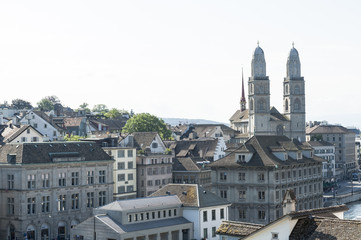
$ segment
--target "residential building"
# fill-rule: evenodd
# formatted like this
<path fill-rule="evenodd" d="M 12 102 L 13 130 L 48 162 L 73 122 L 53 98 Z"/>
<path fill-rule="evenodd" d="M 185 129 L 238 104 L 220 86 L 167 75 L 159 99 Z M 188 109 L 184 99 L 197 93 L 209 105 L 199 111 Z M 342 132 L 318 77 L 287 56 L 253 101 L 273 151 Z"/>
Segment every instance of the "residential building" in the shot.
<path fill-rule="evenodd" d="M 94 207 L 103 206 L 112 200 L 113 194 L 113 161 L 97 144 L 90 142 L 52 142 L 50 143 L 10 143 L 0 147 L 0 199 L 0 239 L 33 239 L 68 239 L 71 227 L 88 218 L 91 214 Z"/>
<path fill-rule="evenodd" d="M 290 212 L 278 219 L 267 225 L 252 224 L 243 222 L 224 221 L 217 231 L 217 233 L 220 237 L 221 240 L 236 240 L 240 239 L 245 240 L 263 240 L 267 239 L 276 240 L 295 240 L 334 239 L 340 240 L 357 239 L 361 236 L 361 221 L 353 220 L 347 220 L 343 219 L 343 213 L 349 209 L 344 205 L 330 207 Z"/>
<path fill-rule="evenodd" d="M 48 137 L 49 141 L 53 141 L 62 140 L 65 133 L 65 128 L 64 123 L 62 118 L 56 118 L 52 115 L 48 116 L 45 112 L 29 110 L 20 120 L 19 123 L 22 125 L 30 125 L 32 126 L 41 133 L 44 137 Z M 17 124 L 15 123 L 13 122 L 13 124 Z"/>
<path fill-rule="evenodd" d="M 88 122 L 86 117 L 65 117 L 64 120 L 64 125 L 66 129 L 66 133 L 69 135 L 76 135 L 80 136 L 85 137 L 91 132 L 91 129 Z"/>
<path fill-rule="evenodd" d="M 329 182 L 327 183 L 333 182 L 337 180 L 340 180 L 342 176 L 342 169 L 338 168 L 336 173 L 335 154 L 335 148 L 334 144 L 321 140 L 322 141 L 308 141 L 307 144 L 311 146 L 314 150 L 314 154 L 319 157 L 324 159 L 322 171 L 324 182 Z"/>
<path fill-rule="evenodd" d="M 274 107 L 270 107 L 270 82 L 269 78 L 266 74 L 266 63 L 263 49 L 258 46 L 254 52 L 251 65 L 251 76 L 248 82 L 248 109 L 246 109 L 246 102 L 244 94 L 244 82 L 242 76 L 242 95 L 240 103 L 240 109 L 235 112 L 230 119 L 230 124 L 233 129 L 237 130 L 240 134 L 237 138 L 239 142 L 244 142 L 250 137 L 260 135 L 284 135 L 290 138 L 295 138 L 302 142 L 305 141 L 305 86 L 304 79 L 301 75 L 301 65 L 298 52 L 294 47 L 290 50 L 287 61 L 286 68 L 287 72 L 283 84 L 283 115 Z"/>
<path fill-rule="evenodd" d="M 113 167 L 114 186 L 113 193 L 113 200 L 119 200 L 136 198 L 137 188 L 137 182 L 136 184 L 137 177 L 136 149 L 128 147 L 103 147 L 104 151 L 115 160 Z"/>
<path fill-rule="evenodd" d="M 342 126 L 338 125 L 320 124 L 316 122 L 311 122 L 309 126 L 307 126 L 306 131 L 307 137 L 306 135 L 307 141 L 317 140 L 321 140 L 329 142 L 335 146 L 335 159 L 336 169 L 339 168 L 343 169 L 343 172 L 341 178 L 350 178 L 352 173 L 356 171 L 355 142 L 355 133 Z"/>
<path fill-rule="evenodd" d="M 3 138 L 4 136 L 3 142 L 6 143 L 11 143 L 32 142 L 43 142 L 47 140 L 48 140 L 48 138 L 44 138 L 43 134 L 42 134 L 37 130 L 30 125 L 28 125 L 16 126 L 11 123 L 7 125 L 7 126 L 2 133 Z"/>
<path fill-rule="evenodd" d="M 182 201 L 175 195 L 170 196 L 163 196 L 116 201 L 94 210 L 94 215 L 71 229 L 71 239 L 78 240 L 82 239 L 85 240 L 97 239 L 108 240 L 173 240 L 188 240 L 193 239 L 193 223 L 186 219 L 183 215 Z"/>
<path fill-rule="evenodd" d="M 203 159 L 186 157 L 184 158 L 175 158 L 173 162 L 172 173 L 173 171 L 173 183 L 197 184 L 207 189 L 211 187 L 211 170 L 206 167 L 207 161 Z"/>
<path fill-rule="evenodd" d="M 172 151 L 166 148 L 158 133 L 154 132 L 134 132 L 126 137 L 121 141 L 120 146 L 125 147 L 133 147 L 137 149 L 137 167 L 136 165 L 137 173 L 137 197 L 144 197 L 148 196 L 163 186 L 169 183 L 172 183 L 172 168 L 173 158 Z"/>
<path fill-rule="evenodd" d="M 323 206 L 322 169 L 322 163 L 323 159 L 313 155 L 313 149 L 309 146 L 301 143 L 295 139 L 291 140 L 285 136 L 253 136 L 239 148 L 231 152 L 223 158 L 208 165 L 212 171 L 212 191 L 221 197 L 232 203 L 230 210 L 229 220 L 235 221 L 242 221 L 260 224 L 265 224 L 273 221 L 282 216 L 282 199 L 287 189 L 293 189 L 297 197 L 298 201 L 297 210 L 318 208 Z"/>
<path fill-rule="evenodd" d="M 203 188 L 197 184 L 168 184 L 151 195 L 151 197 L 159 196 L 174 195 L 178 196 L 182 203 L 183 217 L 193 223 L 194 231 L 194 235 L 192 239 L 206 239 L 213 240 L 220 239 L 216 235 L 216 231 L 223 221 L 228 220 L 228 208 L 231 204 L 229 202 L 213 193 Z"/>

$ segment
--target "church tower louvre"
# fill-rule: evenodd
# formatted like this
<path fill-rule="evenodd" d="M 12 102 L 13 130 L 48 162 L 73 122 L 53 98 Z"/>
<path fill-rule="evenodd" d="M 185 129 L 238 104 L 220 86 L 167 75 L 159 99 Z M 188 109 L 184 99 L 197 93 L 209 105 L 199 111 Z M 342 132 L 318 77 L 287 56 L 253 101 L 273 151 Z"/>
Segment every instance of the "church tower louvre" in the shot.
<path fill-rule="evenodd" d="M 263 50 L 259 46 L 259 42 L 258 45 L 254 52 L 251 65 L 251 77 L 249 78 L 248 85 L 249 123 L 249 137 L 256 135 L 270 135 L 270 128 L 269 124 L 270 116 L 270 83 L 269 78 L 266 74 L 266 65 L 265 58 Z"/>
<path fill-rule="evenodd" d="M 283 110 L 284 114 L 290 121 L 290 132 L 285 134 L 289 137 L 298 139 L 301 141 L 305 141 L 305 86 L 304 79 L 301 75 L 301 65 L 298 52 L 293 46 L 290 52 L 287 60 L 286 71 L 286 76 L 283 83 Z"/>

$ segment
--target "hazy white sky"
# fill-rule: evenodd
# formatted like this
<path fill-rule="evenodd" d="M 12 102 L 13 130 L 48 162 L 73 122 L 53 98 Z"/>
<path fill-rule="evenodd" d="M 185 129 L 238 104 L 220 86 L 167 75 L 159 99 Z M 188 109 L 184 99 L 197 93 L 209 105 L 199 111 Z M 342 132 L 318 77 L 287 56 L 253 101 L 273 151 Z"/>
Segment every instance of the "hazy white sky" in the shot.
<path fill-rule="evenodd" d="M 327 120 L 331 123 L 340 123 L 346 126 L 361 126 L 360 102 L 361 36 L 361 1 L 289 1 L 239 1 L 184 0 L 174 1 L 136 1 L 44 1 L 0 1 L 0 77 L 1 87 L 0 102 L 19 98 L 29 101 L 34 105 L 44 96 L 57 95 L 65 106 L 76 108 L 85 101 L 92 107 L 96 104 L 106 104 L 109 108 L 132 109 L 137 113 L 146 112 L 163 117 L 199 118 L 229 123 L 228 120 L 239 106 L 241 87 L 241 68 L 244 67 L 245 81 L 250 75 L 252 55 L 258 40 L 265 53 L 268 75 L 271 81 L 271 104 L 282 110 L 282 81 L 285 76 L 287 56 L 293 41 L 300 55 L 302 73 L 306 82 L 306 120 Z"/>

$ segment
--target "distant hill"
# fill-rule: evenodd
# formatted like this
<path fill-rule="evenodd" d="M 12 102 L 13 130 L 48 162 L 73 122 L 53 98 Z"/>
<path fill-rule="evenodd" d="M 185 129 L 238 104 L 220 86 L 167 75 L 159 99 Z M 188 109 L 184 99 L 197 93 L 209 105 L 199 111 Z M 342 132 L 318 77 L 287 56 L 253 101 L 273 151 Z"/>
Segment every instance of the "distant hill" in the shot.
<path fill-rule="evenodd" d="M 228 126 L 228 124 L 214 121 L 202 119 L 195 119 L 177 118 L 162 118 L 166 124 L 168 124 L 172 126 L 175 126 L 181 124 L 223 124 Z"/>

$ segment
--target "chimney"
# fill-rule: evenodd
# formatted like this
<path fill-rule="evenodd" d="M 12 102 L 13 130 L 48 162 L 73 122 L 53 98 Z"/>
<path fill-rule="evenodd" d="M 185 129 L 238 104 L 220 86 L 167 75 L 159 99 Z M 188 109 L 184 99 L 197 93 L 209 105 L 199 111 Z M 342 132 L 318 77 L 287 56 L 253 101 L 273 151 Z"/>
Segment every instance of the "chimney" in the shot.
<path fill-rule="evenodd" d="M 285 194 L 283 198 L 282 204 L 283 206 L 283 215 L 286 215 L 292 212 L 295 212 L 296 210 L 296 197 L 292 189 L 288 189 Z"/>

